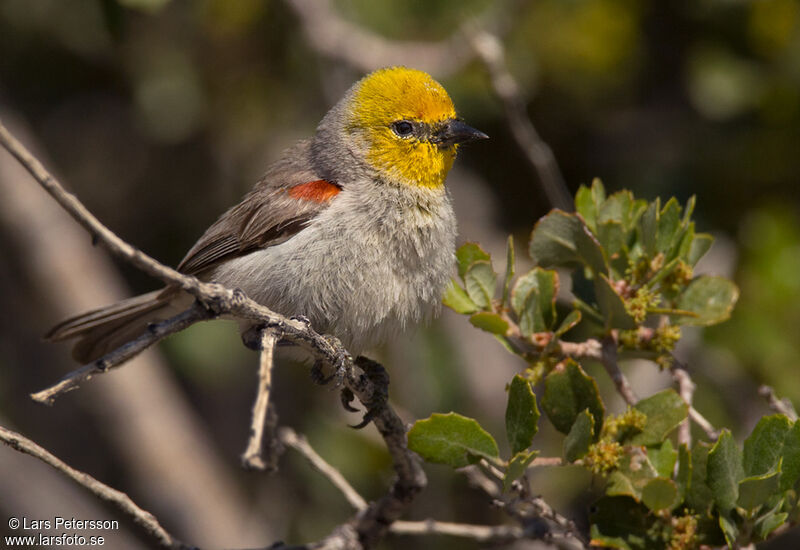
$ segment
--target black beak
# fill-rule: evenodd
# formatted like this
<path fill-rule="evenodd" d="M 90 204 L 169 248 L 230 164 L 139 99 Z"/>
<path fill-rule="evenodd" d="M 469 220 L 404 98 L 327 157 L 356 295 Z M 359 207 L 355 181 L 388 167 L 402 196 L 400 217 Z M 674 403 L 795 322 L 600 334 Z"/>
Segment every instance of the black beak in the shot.
<path fill-rule="evenodd" d="M 488 135 L 470 126 L 459 120 L 449 120 L 435 133 L 431 141 L 441 147 L 449 147 L 455 144 L 461 144 L 477 140 L 488 139 Z"/>

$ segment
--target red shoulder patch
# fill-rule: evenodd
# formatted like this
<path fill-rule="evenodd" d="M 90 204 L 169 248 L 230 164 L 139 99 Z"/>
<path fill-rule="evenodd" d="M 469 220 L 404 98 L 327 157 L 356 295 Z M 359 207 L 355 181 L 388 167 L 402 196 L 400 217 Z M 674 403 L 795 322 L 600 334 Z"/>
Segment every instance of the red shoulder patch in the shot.
<path fill-rule="evenodd" d="M 326 202 L 330 200 L 340 192 L 341 188 L 337 185 L 325 180 L 317 180 L 293 186 L 287 191 L 292 198 L 307 200 L 319 203 Z"/>

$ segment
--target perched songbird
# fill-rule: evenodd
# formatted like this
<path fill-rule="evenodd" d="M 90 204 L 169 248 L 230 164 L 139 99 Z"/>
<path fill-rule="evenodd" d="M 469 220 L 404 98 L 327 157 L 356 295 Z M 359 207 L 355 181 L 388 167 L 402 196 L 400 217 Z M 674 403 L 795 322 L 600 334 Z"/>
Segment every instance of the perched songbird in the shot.
<path fill-rule="evenodd" d="M 321 121 L 312 140 L 302 140 L 286 151 L 239 204 L 226 211 L 193 246 L 178 267 L 181 272 L 243 290 L 249 297 L 282 314 L 307 317 L 316 331 L 334 335 L 355 355 L 430 317 L 438 308 L 454 263 L 456 223 L 445 181 L 460 144 L 488 136 L 460 121 L 445 89 L 425 72 L 401 67 L 377 70 L 355 83 Z M 55 342 L 78 337 L 72 356 L 85 364 L 140 336 L 149 324 L 167 318 L 187 308 L 194 298 L 177 288 L 168 287 L 70 318 L 52 329 L 47 337 Z"/>

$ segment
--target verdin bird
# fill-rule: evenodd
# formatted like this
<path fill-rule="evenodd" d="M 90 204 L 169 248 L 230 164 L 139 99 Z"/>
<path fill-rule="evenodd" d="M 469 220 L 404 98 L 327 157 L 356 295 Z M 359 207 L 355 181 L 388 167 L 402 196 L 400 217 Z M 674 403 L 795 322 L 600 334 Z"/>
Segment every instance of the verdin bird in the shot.
<path fill-rule="evenodd" d="M 238 205 L 228 210 L 206 231 L 177 267 L 181 272 L 243 290 L 250 298 L 284 315 L 306 316 L 316 331 L 335 335 L 354 356 L 436 313 L 454 263 L 456 223 L 445 181 L 460 144 L 489 137 L 460 120 L 445 89 L 425 72 L 401 67 L 377 70 L 356 83 L 323 118 L 312 139 L 300 141 L 286 151 Z M 175 287 L 168 287 L 73 317 L 52 328 L 47 337 L 54 342 L 78 337 L 72 356 L 83 364 L 92 361 L 142 334 L 149 324 L 173 316 L 191 305 L 193 297 Z"/>

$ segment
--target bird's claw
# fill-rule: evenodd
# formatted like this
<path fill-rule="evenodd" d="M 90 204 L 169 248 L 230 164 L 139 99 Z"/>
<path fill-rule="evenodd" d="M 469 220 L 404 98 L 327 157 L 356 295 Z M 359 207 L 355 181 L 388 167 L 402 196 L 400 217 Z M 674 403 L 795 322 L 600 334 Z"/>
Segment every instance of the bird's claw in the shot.
<path fill-rule="evenodd" d="M 349 412 L 357 412 L 360 410 L 350 405 L 356 399 L 351 389 L 344 387 L 341 392 L 341 399 L 342 405 L 345 410 Z"/>
<path fill-rule="evenodd" d="M 355 361 L 356 365 L 360 367 L 364 372 L 360 377 L 359 382 L 364 386 L 368 381 L 372 383 L 374 390 L 369 401 L 363 404 L 367 407 L 367 411 L 359 424 L 350 426 L 354 429 L 360 429 L 366 427 L 383 409 L 388 401 L 388 391 L 389 379 L 388 374 L 384 367 L 379 363 L 360 355 Z"/>

